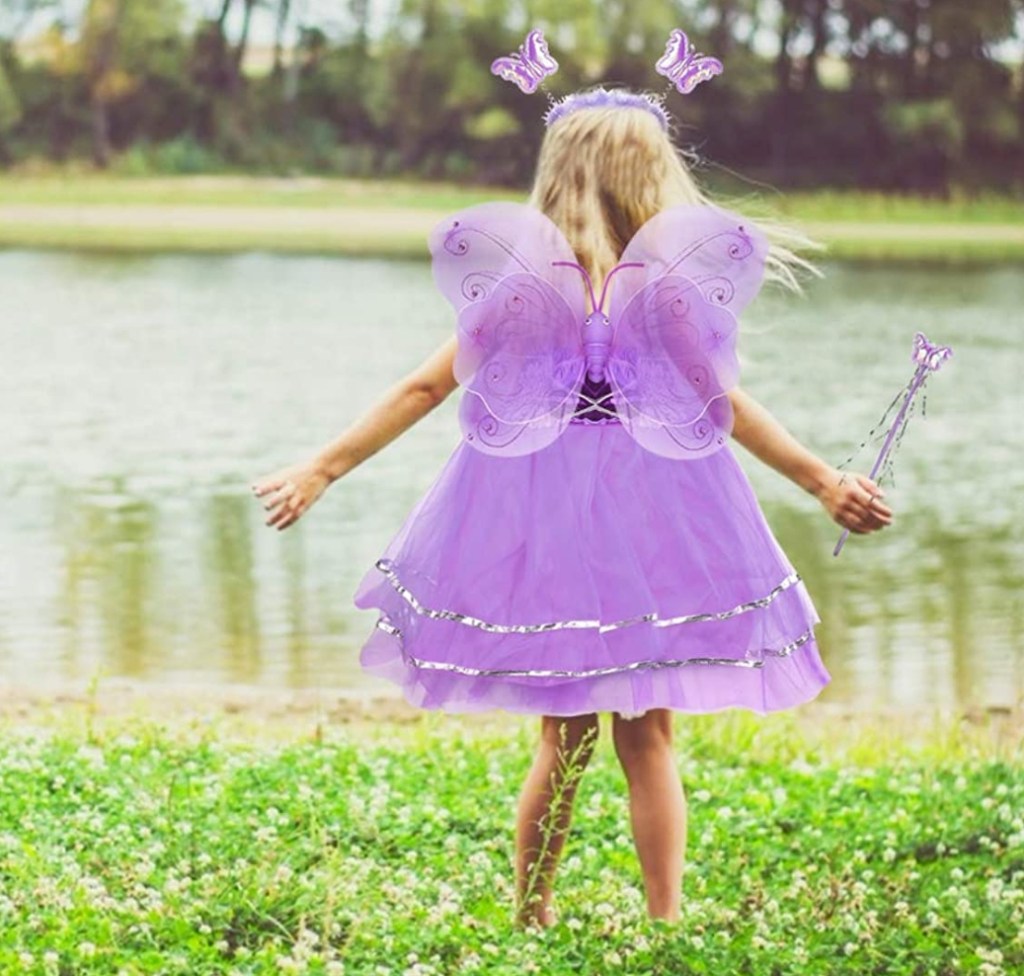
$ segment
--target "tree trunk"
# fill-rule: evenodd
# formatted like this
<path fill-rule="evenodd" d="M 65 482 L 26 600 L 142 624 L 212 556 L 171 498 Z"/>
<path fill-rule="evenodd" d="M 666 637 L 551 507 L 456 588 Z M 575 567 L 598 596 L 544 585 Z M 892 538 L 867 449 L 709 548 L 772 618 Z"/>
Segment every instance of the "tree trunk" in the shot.
<path fill-rule="evenodd" d="M 248 45 L 252 14 L 256 0 L 244 0 L 244 13 L 241 34 L 234 53 L 234 61 L 236 82 L 240 82 L 243 69 L 243 64 Z"/>
<path fill-rule="evenodd" d="M 283 36 L 288 23 L 291 10 L 291 0 L 279 0 L 275 28 L 273 55 L 273 64 L 272 73 L 275 78 L 281 78 L 284 69 L 283 58 Z"/>
<path fill-rule="evenodd" d="M 771 163 L 775 178 L 784 181 L 789 167 L 788 143 L 790 130 L 789 117 L 792 106 L 792 60 L 789 50 L 789 44 L 796 29 L 798 16 L 795 8 L 801 0 L 782 0 L 782 17 L 779 29 L 779 50 L 774 63 L 775 88 L 774 97 L 774 121 L 771 140 Z"/>
<path fill-rule="evenodd" d="M 812 49 L 807 57 L 803 73 L 802 86 L 805 90 L 819 90 L 821 86 L 818 65 L 820 59 L 829 40 L 826 16 L 828 9 L 828 0 L 810 0 L 809 5 L 811 9 L 813 40 Z"/>
<path fill-rule="evenodd" d="M 94 162 L 98 168 L 104 169 L 109 166 L 112 153 L 109 135 L 109 118 L 106 101 L 101 97 L 94 95 L 92 100 L 91 111 L 92 151 Z"/>
<path fill-rule="evenodd" d="M 88 22 L 87 28 L 95 33 L 90 61 L 87 67 L 87 77 L 89 85 L 93 159 L 99 168 L 106 168 L 109 164 L 112 153 L 110 130 L 107 84 L 108 78 L 116 65 L 119 30 L 123 11 L 123 0 L 110 0 L 109 4 L 92 3 L 87 11 Z"/>
<path fill-rule="evenodd" d="M 724 0 L 716 6 L 718 15 L 716 23 L 709 33 L 709 54 L 721 60 L 727 60 L 730 52 L 734 45 L 733 29 L 737 11 L 737 0 Z"/>

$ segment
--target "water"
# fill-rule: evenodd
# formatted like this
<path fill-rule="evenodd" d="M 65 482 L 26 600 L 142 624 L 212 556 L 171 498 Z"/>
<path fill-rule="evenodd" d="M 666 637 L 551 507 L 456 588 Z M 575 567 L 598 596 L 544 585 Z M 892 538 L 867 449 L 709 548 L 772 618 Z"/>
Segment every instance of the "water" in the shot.
<path fill-rule="evenodd" d="M 248 484 L 277 467 L 312 455 L 449 336 L 453 320 L 424 263 L 262 255 L 137 257 L 0 252 L 3 415 L 0 424 L 0 680 L 25 685 L 113 676 L 157 683 L 247 684 L 292 689 L 317 687 L 389 692 L 391 686 L 362 676 L 357 654 L 376 617 L 350 604 L 356 585 L 457 443 L 456 395 L 337 484 L 296 525 L 282 532 L 268 527 Z M 955 347 L 955 358 L 928 383 L 927 416 L 913 419 L 886 492 L 897 518 L 891 530 L 850 538 L 838 560 L 830 554 L 840 531 L 814 499 L 735 444 L 778 539 L 806 581 L 823 620 L 817 635 L 833 680 L 820 699 L 856 705 L 1014 705 L 1024 699 L 1024 528 L 1024 435 L 1024 270 L 1013 267 L 953 270 L 831 266 L 803 299 L 763 295 L 743 318 L 743 386 L 810 449 L 836 465 L 849 456 L 911 374 L 910 343 L 915 329 Z M 852 467 L 868 472 L 876 447 L 863 450 Z"/>

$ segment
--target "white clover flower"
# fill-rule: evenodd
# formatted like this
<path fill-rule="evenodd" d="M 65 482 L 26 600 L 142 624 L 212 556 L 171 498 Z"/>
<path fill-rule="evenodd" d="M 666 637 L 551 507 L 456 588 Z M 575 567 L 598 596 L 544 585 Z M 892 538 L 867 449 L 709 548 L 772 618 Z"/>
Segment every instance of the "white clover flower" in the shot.
<path fill-rule="evenodd" d="M 708 802 L 711 798 L 711 793 L 705 789 L 701 789 L 690 794 L 691 797 L 699 802 Z"/>
<path fill-rule="evenodd" d="M 844 944 L 843 949 L 844 954 L 848 956 L 852 955 L 857 949 L 857 944 L 853 942 L 848 942 Z"/>
<path fill-rule="evenodd" d="M 963 870 L 959 867 L 955 867 L 950 871 L 950 876 L 955 880 L 959 881 L 964 878 L 964 874 Z"/>
<path fill-rule="evenodd" d="M 883 859 L 885 863 L 891 863 L 895 860 L 896 856 L 896 851 L 891 847 L 886 847 L 883 852 Z"/>
<path fill-rule="evenodd" d="M 88 941 L 84 941 L 78 944 L 77 950 L 79 954 L 86 957 L 93 957 L 97 951 L 94 943 Z"/>

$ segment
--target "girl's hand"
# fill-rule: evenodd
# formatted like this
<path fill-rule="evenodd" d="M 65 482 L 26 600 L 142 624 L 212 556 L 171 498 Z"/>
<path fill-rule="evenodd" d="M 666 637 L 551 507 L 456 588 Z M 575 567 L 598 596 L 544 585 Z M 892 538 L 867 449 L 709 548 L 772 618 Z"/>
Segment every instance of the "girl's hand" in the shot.
<path fill-rule="evenodd" d="M 892 524 L 893 518 L 891 509 L 881 501 L 885 493 L 875 482 L 865 475 L 854 472 L 844 472 L 833 467 L 823 486 L 815 494 L 835 522 L 854 533 L 865 534 Z"/>
<path fill-rule="evenodd" d="M 263 507 L 272 513 L 266 521 L 267 526 L 277 525 L 278 530 L 288 527 L 304 514 L 323 493 L 330 483 L 328 476 L 314 464 L 306 462 L 284 467 L 251 485 L 256 497 L 269 496 Z"/>

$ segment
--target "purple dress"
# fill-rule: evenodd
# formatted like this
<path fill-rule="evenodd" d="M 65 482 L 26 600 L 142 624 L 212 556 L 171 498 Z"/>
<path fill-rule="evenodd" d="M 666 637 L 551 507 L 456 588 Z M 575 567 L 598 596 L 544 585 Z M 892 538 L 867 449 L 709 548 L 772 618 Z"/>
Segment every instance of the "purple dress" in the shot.
<path fill-rule="evenodd" d="M 566 274 L 551 261 L 574 258 L 557 229 L 538 211 L 517 204 L 483 204 L 441 223 L 431 237 L 435 277 L 459 313 L 459 346 L 454 373 L 465 388 L 459 414 L 465 436 L 355 591 L 355 606 L 378 609 L 378 619 L 359 656 L 363 669 L 397 684 L 411 705 L 454 712 L 495 709 L 562 716 L 614 710 L 630 718 L 654 707 L 701 713 L 737 706 L 764 714 L 813 699 L 830 680 L 816 645 L 814 626 L 820 619 L 801 579 L 776 541 L 727 439 L 733 415 L 724 391 L 736 382 L 734 314 L 757 292 L 767 244 L 726 211 L 676 207 L 653 217 L 626 248 L 607 317 L 595 298 L 589 317 Z M 467 231 L 498 251 L 465 247 Z M 472 254 L 475 263 L 455 275 L 450 265 Z M 466 286 L 486 270 L 483 290 Z"/>

